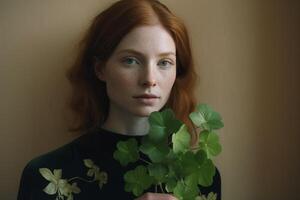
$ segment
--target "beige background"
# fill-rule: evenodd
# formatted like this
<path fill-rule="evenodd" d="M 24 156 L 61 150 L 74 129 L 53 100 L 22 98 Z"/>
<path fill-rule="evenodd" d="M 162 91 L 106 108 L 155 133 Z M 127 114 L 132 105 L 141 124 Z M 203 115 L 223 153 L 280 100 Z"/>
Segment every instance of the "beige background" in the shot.
<path fill-rule="evenodd" d="M 185 20 L 191 35 L 192 44 L 199 74 L 201 78 L 198 93 L 200 101 L 208 103 L 216 109 L 224 117 L 225 126 L 220 133 L 223 151 L 216 161 L 222 176 L 223 200 L 265 200 L 300 199 L 299 171 L 300 167 L 299 155 L 300 151 L 299 143 L 300 135 L 298 126 L 300 122 L 299 67 L 300 43 L 299 39 L 300 7 L 298 1 L 269 1 L 209 0 L 192 1 L 164 0 L 166 4 Z M 26 0 L 0 0 L 0 7 L 0 163 L 0 199 L 7 200 L 15 199 L 22 169 L 30 159 L 57 147 L 72 139 L 66 132 L 66 126 L 62 112 L 65 100 L 69 90 L 69 86 L 64 76 L 64 71 L 72 61 L 75 51 L 75 45 L 95 14 L 111 3 L 110 1 L 90 0 L 81 1 L 53 0 Z"/>

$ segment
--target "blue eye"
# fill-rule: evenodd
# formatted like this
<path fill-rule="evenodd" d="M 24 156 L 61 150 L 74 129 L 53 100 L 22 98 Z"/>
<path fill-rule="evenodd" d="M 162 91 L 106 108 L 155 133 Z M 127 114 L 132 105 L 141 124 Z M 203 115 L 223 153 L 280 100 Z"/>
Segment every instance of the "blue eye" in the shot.
<path fill-rule="evenodd" d="M 173 65 L 173 63 L 167 60 L 163 60 L 158 63 L 158 64 L 163 67 L 168 67 Z"/>
<path fill-rule="evenodd" d="M 124 59 L 121 61 L 127 65 L 138 64 L 140 63 L 136 60 L 136 59 L 131 57 L 128 57 Z"/>

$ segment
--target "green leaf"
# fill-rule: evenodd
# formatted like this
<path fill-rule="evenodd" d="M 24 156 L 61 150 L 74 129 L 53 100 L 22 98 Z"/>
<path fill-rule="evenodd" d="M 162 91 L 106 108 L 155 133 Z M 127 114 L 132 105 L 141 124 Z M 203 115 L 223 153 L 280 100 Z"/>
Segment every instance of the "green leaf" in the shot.
<path fill-rule="evenodd" d="M 177 153 L 184 152 L 189 149 L 190 145 L 190 141 L 191 137 L 189 133 L 186 125 L 184 124 L 183 124 L 177 133 L 176 133 L 172 135 L 173 149 L 174 153 Z"/>
<path fill-rule="evenodd" d="M 163 182 L 165 179 L 167 175 L 168 171 L 168 170 L 164 165 L 155 163 L 156 164 L 152 164 L 148 165 L 148 169 L 150 176 L 154 177 L 156 181 L 156 183 Z"/>
<path fill-rule="evenodd" d="M 212 158 L 213 156 L 217 156 L 221 151 L 222 150 L 221 146 L 219 142 L 219 137 L 216 133 L 207 131 L 205 130 L 200 133 L 200 138 L 199 143 L 200 149 L 202 149 L 206 152 L 207 158 Z"/>
<path fill-rule="evenodd" d="M 129 171 L 125 173 L 124 177 L 125 183 L 125 191 L 129 192 L 133 192 L 134 195 L 137 196 L 141 195 L 144 191 L 145 190 L 149 188 L 154 181 L 154 179 L 147 174 L 147 170 L 146 167 L 142 166 L 138 166 L 133 170 Z"/>
<path fill-rule="evenodd" d="M 192 181 L 203 186 L 209 186 L 211 185 L 213 181 L 213 177 L 215 174 L 215 167 L 210 159 L 207 159 L 206 154 L 203 150 L 200 150 L 196 153 L 194 153 L 189 151 L 184 154 L 182 154 L 177 162 L 172 165 L 171 169 L 175 171 L 176 175 L 186 179 L 184 180 L 189 183 Z M 175 168 L 176 165 L 180 167 Z"/>
<path fill-rule="evenodd" d="M 151 126 L 162 127 L 165 132 L 165 133 L 167 136 L 172 134 L 178 131 L 178 130 L 181 126 L 183 124 L 180 120 L 176 119 L 174 112 L 169 108 L 167 108 L 160 112 L 156 111 L 157 112 L 152 112 L 149 117 L 149 122 Z"/>
<path fill-rule="evenodd" d="M 138 166 L 133 170 L 126 172 L 124 176 L 125 186 L 125 191 L 131 192 L 136 196 L 140 195 L 153 184 L 162 184 L 165 188 L 167 192 L 172 192 L 180 200 L 193 200 L 196 198 L 202 198 L 202 196 L 197 196 L 199 193 L 199 185 L 207 187 L 212 184 L 215 173 L 215 167 L 210 157 L 218 155 L 221 151 L 221 147 L 218 136 L 212 130 L 223 127 L 223 123 L 219 114 L 211 109 L 207 104 L 199 104 L 195 112 L 191 113 L 190 117 L 194 124 L 203 130 L 199 138 L 199 148 L 194 152 L 190 146 L 191 136 L 186 125 L 176 118 L 174 112 L 170 109 L 165 109 L 160 112 L 152 112 L 148 118 L 150 126 L 148 134 L 143 138 L 139 147 L 138 146 L 136 140 L 132 139 L 124 142 L 117 143 L 117 149 L 114 153 L 114 158 L 120 162 L 124 166 L 131 162 L 136 162 L 139 157 L 139 151 L 145 154 L 151 161 L 146 166 Z M 212 200 L 216 196 L 210 195 L 204 200 Z M 92 166 L 92 163 L 85 163 L 89 166 Z M 90 170 L 89 174 L 95 173 Z M 168 146 L 172 145 L 172 149 Z"/>
<path fill-rule="evenodd" d="M 222 121 L 221 116 L 210 107 L 208 105 L 204 104 L 199 104 L 196 109 L 196 111 L 191 113 L 189 116 L 192 121 L 197 127 L 201 127 L 204 130 L 206 130 L 210 131 L 216 129 L 222 128 L 224 125 Z"/>
<path fill-rule="evenodd" d="M 171 191 L 172 193 L 177 184 L 176 178 L 172 177 L 168 177 L 170 178 L 167 178 L 166 182 L 164 183 L 166 183 L 165 187 L 166 191 L 170 193 Z"/>
<path fill-rule="evenodd" d="M 165 142 L 167 138 L 166 128 L 161 126 L 153 125 L 151 125 L 147 136 L 145 137 L 148 137 L 150 142 L 157 144 L 163 142 Z"/>
<path fill-rule="evenodd" d="M 193 173 L 198 170 L 198 168 L 201 163 L 201 161 L 196 158 L 196 156 L 193 152 L 189 151 L 187 152 L 181 156 L 180 161 L 181 165 L 183 166 L 182 169 L 183 176 L 187 176 Z"/>
<path fill-rule="evenodd" d="M 203 151 L 201 150 L 196 153 L 196 160 L 197 158 L 200 162 L 199 163 L 198 170 L 196 171 L 196 175 L 198 180 L 198 184 L 199 184 L 206 187 L 211 185 L 213 182 L 213 178 L 215 174 L 215 167 L 212 161 L 212 160 L 206 158 L 206 153 Z"/>
<path fill-rule="evenodd" d="M 181 159 L 182 153 L 176 154 L 172 151 L 170 151 L 166 157 L 166 158 L 163 162 L 167 167 L 168 165 L 168 173 L 167 177 L 170 178 L 178 178 L 183 176 L 183 174 L 184 170 L 183 170 L 185 166 L 182 165 Z"/>
<path fill-rule="evenodd" d="M 175 113 L 171 110 L 173 109 L 165 109 L 162 113 L 163 118 L 165 123 L 163 124 L 165 124 L 168 135 L 170 135 L 178 131 L 182 125 L 183 123 L 175 117 Z"/>
<path fill-rule="evenodd" d="M 151 161 L 157 163 L 155 162 L 160 162 L 164 160 L 169 151 L 169 148 L 166 146 L 162 144 L 157 144 L 145 143 L 140 146 L 140 151 L 147 155 L 150 159 Z"/>
<path fill-rule="evenodd" d="M 136 162 L 139 158 L 139 156 L 137 142 L 135 139 L 132 138 L 126 141 L 121 141 L 117 143 L 117 150 L 114 152 L 113 157 L 120 162 L 122 166 L 126 166 L 128 163 L 132 162 Z"/>
<path fill-rule="evenodd" d="M 178 181 L 176 186 L 173 191 L 175 196 L 180 200 L 195 200 L 195 199 L 199 192 L 199 190 L 197 186 L 197 184 L 192 185 L 188 185 L 182 180 L 183 181 Z"/>

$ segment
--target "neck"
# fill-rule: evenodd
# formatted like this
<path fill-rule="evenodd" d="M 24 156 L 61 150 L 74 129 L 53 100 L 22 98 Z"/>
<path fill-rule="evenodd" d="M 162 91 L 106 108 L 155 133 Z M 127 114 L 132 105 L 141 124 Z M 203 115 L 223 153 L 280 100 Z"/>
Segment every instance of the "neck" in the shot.
<path fill-rule="evenodd" d="M 102 128 L 110 131 L 126 135 L 145 135 L 147 134 L 149 130 L 149 126 L 148 117 L 144 117 L 129 115 L 128 113 L 124 113 L 118 112 L 115 110 L 111 109 L 109 113 L 109 115 L 107 119 L 102 126 Z"/>

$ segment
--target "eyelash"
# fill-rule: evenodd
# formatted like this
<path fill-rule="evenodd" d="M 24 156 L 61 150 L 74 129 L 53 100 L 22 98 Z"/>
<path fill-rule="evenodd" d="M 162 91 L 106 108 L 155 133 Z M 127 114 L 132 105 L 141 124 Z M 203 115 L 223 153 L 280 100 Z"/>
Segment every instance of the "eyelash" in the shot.
<path fill-rule="evenodd" d="M 132 64 L 128 64 L 127 61 L 130 61 L 128 60 L 134 61 L 138 64 L 139 64 L 138 60 L 132 57 L 127 57 L 123 59 L 122 62 L 123 63 L 127 65 L 131 65 Z"/>
<path fill-rule="evenodd" d="M 122 60 L 122 64 L 123 63 L 126 65 L 132 65 L 128 63 L 126 62 L 128 61 L 134 61 L 138 64 L 140 64 L 140 62 L 136 59 L 132 57 L 126 57 Z M 165 65 L 164 64 L 163 68 L 168 68 L 168 66 L 172 66 L 174 65 L 173 62 L 166 59 L 160 61 L 159 62 L 159 63 L 166 62 L 167 62 L 167 66 Z"/>
<path fill-rule="evenodd" d="M 160 61 L 159 63 L 163 62 L 167 62 L 167 65 L 169 66 L 173 66 L 174 65 L 171 61 L 165 60 Z M 167 66 L 163 66 L 166 67 L 167 67 Z"/>

